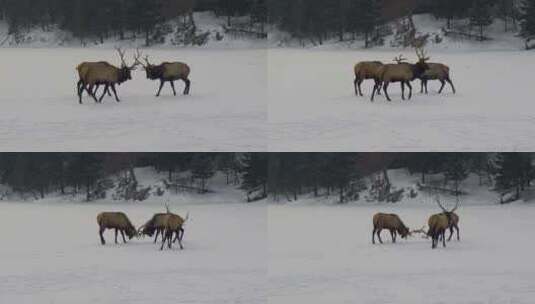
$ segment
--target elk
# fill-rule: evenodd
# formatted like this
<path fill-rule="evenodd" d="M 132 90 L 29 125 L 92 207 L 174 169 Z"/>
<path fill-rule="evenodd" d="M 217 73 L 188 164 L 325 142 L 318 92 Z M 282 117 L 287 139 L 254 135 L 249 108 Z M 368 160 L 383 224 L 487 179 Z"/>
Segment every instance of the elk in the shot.
<path fill-rule="evenodd" d="M 152 237 L 156 231 L 156 234 L 154 239 L 154 243 L 158 242 L 157 241 L 158 235 L 162 234 L 161 235 L 163 239 L 164 235 L 165 225 L 164 221 L 166 213 L 155 213 L 153 217 L 138 229 L 138 233 L 140 236 L 147 235 Z M 179 235 L 178 233 L 173 241 L 175 243 L 178 239 L 182 240 L 184 233 L 184 229 L 185 228 L 181 227 Z M 189 215 L 183 220 L 185 222 Z"/>
<path fill-rule="evenodd" d="M 130 66 L 127 65 L 124 58 L 125 52 L 119 48 L 116 48 L 121 60 L 121 67 L 119 68 L 105 62 L 100 62 L 87 66 L 82 64 L 77 67 L 80 77 L 80 81 L 87 92 L 93 97 L 96 102 L 101 103 L 104 96 L 111 86 L 113 93 L 114 93 L 116 101 L 120 102 L 116 92 L 115 86 L 132 79 L 131 75 L 131 71 L 134 70 L 137 64 L 138 58 L 134 55 L 134 64 Z M 95 86 L 99 86 L 101 85 L 105 85 L 105 89 L 100 99 L 97 99 L 94 90 Z M 81 104 L 81 94 L 83 93 L 83 89 L 78 89 L 79 97 L 79 101 Z"/>
<path fill-rule="evenodd" d="M 441 238 L 444 246 L 442 247 L 446 247 L 445 236 L 445 231 L 450 228 L 450 238 L 452 231 L 452 226 L 458 224 L 454 224 L 454 211 L 458 208 L 459 204 L 459 200 L 458 199 L 455 206 L 450 212 L 441 204 L 439 199 L 436 197 L 436 202 L 443 211 L 442 213 L 436 214 L 431 215 L 428 220 L 428 230 L 427 235 L 432 238 L 432 249 L 436 248 Z"/>
<path fill-rule="evenodd" d="M 103 212 L 97 215 L 97 222 L 99 226 L 99 233 L 102 245 L 105 245 L 105 240 L 103 236 L 103 232 L 107 229 L 115 229 L 115 243 L 117 243 L 118 230 L 121 234 L 125 244 L 127 242 L 124 235 L 125 231 L 129 239 L 131 239 L 137 235 L 137 231 L 128 218 L 125 213 L 119 212 Z"/>
<path fill-rule="evenodd" d="M 375 234 L 377 234 L 378 239 L 381 244 L 383 243 L 379 233 L 384 229 L 388 229 L 390 231 L 393 243 L 395 243 L 397 234 L 398 232 L 403 239 L 411 235 L 408 227 L 406 227 L 397 214 L 392 214 L 378 213 L 373 216 L 373 222 L 372 243 L 375 244 Z"/>
<path fill-rule="evenodd" d="M 354 67 L 354 71 L 355 77 L 354 82 L 355 94 L 358 96 L 363 96 L 361 86 L 362 82 L 366 79 L 374 79 L 377 77 L 377 73 L 379 69 L 383 64 L 382 62 L 378 61 L 365 61 L 357 63 Z M 380 87 L 378 93 L 380 95 Z"/>
<path fill-rule="evenodd" d="M 412 87 L 410 82 L 417 78 L 428 69 L 427 61 L 430 57 L 425 57 L 424 50 L 416 48 L 416 53 L 418 57 L 418 61 L 414 64 L 411 64 L 404 62 L 406 59 L 401 56 L 394 58 L 395 64 L 385 64 L 379 68 L 375 81 L 375 85 L 372 93 L 371 100 L 372 102 L 374 99 L 375 93 L 379 91 L 382 83 L 383 90 L 388 101 L 391 101 L 387 90 L 390 83 L 395 82 L 401 82 L 402 99 L 405 100 L 404 92 L 405 90 L 405 85 L 407 85 L 409 89 L 409 94 L 408 99 L 411 99 L 412 95 Z"/>
<path fill-rule="evenodd" d="M 136 63 L 141 65 L 145 70 L 147 79 L 154 80 L 160 80 L 160 85 L 156 96 L 159 97 L 165 82 L 170 82 L 170 83 L 174 96 L 176 96 L 176 92 L 174 84 L 174 81 L 179 80 L 183 80 L 186 86 L 182 94 L 188 95 L 190 91 L 191 82 L 188 78 L 190 74 L 190 68 L 187 64 L 180 62 L 163 62 L 159 65 L 154 65 L 149 62 L 149 57 L 148 55 L 144 57 L 145 64 L 138 60 L 136 60 Z M 137 54 L 138 59 L 141 55 L 141 54 L 138 49 Z"/>
<path fill-rule="evenodd" d="M 183 247 L 182 243 L 183 229 L 183 225 L 186 219 L 183 219 L 179 216 L 175 214 L 170 213 L 166 213 L 162 218 L 164 230 L 164 235 L 162 240 L 162 244 L 159 250 L 163 250 L 166 240 L 168 243 L 168 248 L 171 249 L 172 247 L 172 241 L 173 233 L 177 233 L 176 241 L 177 239 L 181 250 Z M 179 236 L 181 231 L 182 231 L 182 236 Z"/>
<path fill-rule="evenodd" d="M 93 67 L 98 66 L 110 66 L 109 62 L 104 61 L 101 61 L 97 62 L 83 62 L 79 64 L 76 68 L 77 72 L 78 70 L 79 79 L 77 83 L 77 93 L 79 97 L 79 102 L 81 105 L 82 101 L 82 95 L 84 90 L 88 90 L 85 85 L 83 80 L 85 79 L 85 76 L 88 70 Z M 90 96 L 95 95 L 98 89 L 101 84 L 96 84 L 96 86 L 93 92 L 91 92 L 87 91 Z M 110 97 L 112 95 L 111 94 L 108 89 L 107 93 Z"/>
<path fill-rule="evenodd" d="M 441 63 L 428 63 L 429 69 L 422 73 L 419 78 L 421 83 L 421 89 L 420 93 L 423 93 L 425 87 L 425 93 L 428 94 L 428 90 L 427 85 L 428 80 L 438 80 L 441 82 L 441 86 L 438 92 L 440 95 L 447 81 L 450 85 L 454 94 L 456 93 L 455 88 L 451 80 L 449 70 L 450 72 L 450 68 L 446 65 Z"/>

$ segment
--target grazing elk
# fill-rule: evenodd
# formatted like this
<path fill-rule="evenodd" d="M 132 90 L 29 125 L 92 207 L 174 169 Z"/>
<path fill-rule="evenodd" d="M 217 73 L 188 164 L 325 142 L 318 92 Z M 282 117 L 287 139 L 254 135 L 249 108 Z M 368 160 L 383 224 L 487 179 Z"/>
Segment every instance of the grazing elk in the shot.
<path fill-rule="evenodd" d="M 186 84 L 185 88 L 183 92 L 184 95 L 188 95 L 190 91 L 191 81 L 189 80 L 190 68 L 187 64 L 180 62 L 164 62 L 159 65 L 154 65 L 149 62 L 149 58 L 148 55 L 144 57 L 145 64 L 138 60 L 135 61 L 144 67 L 146 74 L 147 79 L 154 80 L 160 80 L 160 84 L 159 89 L 156 95 L 157 97 L 161 95 L 160 94 L 165 82 L 170 82 L 171 87 L 173 91 L 174 96 L 176 96 L 176 92 L 174 84 L 174 81 L 181 80 Z M 137 55 L 138 59 L 141 55 L 141 54 L 138 50 Z"/>
<path fill-rule="evenodd" d="M 362 82 L 366 79 L 377 79 L 377 73 L 379 69 L 383 64 L 382 62 L 378 61 L 364 61 L 357 63 L 354 67 L 354 71 L 355 77 L 354 82 L 355 94 L 358 96 L 363 96 L 361 86 Z M 380 95 L 380 87 L 378 93 Z"/>
<path fill-rule="evenodd" d="M 128 66 L 125 61 L 124 55 L 125 55 L 124 51 L 119 48 L 117 48 L 121 61 L 121 67 L 119 68 L 105 62 L 100 62 L 88 66 L 83 64 L 79 65 L 77 68 L 80 76 L 80 80 L 82 84 L 83 88 L 93 97 L 96 102 L 101 103 L 104 96 L 111 86 L 111 88 L 114 94 L 116 101 L 120 101 L 117 95 L 115 87 L 116 84 L 120 85 L 122 83 L 132 79 L 131 75 L 131 71 L 134 70 L 137 64 L 138 58 L 134 56 L 134 63 L 132 66 Z M 101 97 L 98 100 L 95 94 L 94 88 L 104 84 L 105 88 Z M 82 103 L 81 98 L 84 89 L 79 89 L 78 92 L 79 98 L 79 102 Z"/>
<path fill-rule="evenodd" d="M 154 243 L 158 242 L 157 241 L 158 235 L 162 235 L 162 240 L 164 236 L 165 226 L 164 220 L 167 213 L 158 213 L 154 214 L 152 218 L 139 228 L 138 233 L 141 236 L 147 235 L 150 237 L 152 237 L 156 231 L 156 234 L 154 239 Z M 179 239 L 182 240 L 184 233 L 184 229 L 182 226 L 179 233 L 181 234 L 177 234 L 173 242 L 175 242 Z M 186 216 L 186 219 L 183 219 L 184 223 L 187 220 L 188 216 Z"/>
<path fill-rule="evenodd" d="M 429 68 L 422 74 L 418 77 L 421 82 L 421 93 L 423 93 L 425 87 L 425 93 L 428 94 L 427 84 L 428 80 L 439 80 L 441 83 L 441 87 L 438 92 L 440 95 L 447 81 L 450 85 L 454 94 L 457 93 L 450 77 L 450 70 L 448 66 L 444 64 L 440 63 L 428 63 Z"/>
<path fill-rule="evenodd" d="M 166 213 L 163 217 L 164 231 L 162 243 L 160 250 L 163 250 L 166 240 L 168 243 L 168 248 L 171 250 L 173 241 L 172 240 L 174 232 L 177 234 L 176 241 L 177 239 L 181 250 L 183 247 L 182 242 L 183 230 L 183 226 L 185 221 L 186 220 L 175 214 L 170 213 Z M 179 234 L 182 230 L 182 235 Z"/>
<path fill-rule="evenodd" d="M 433 249 L 437 247 L 438 242 L 442 239 L 443 247 L 446 247 L 445 236 L 445 231 L 448 229 L 453 229 L 451 228 L 454 224 L 454 211 L 458 208 L 459 204 L 459 200 L 457 200 L 455 207 L 450 211 L 449 211 L 443 207 L 438 198 L 437 197 L 436 201 L 439 206 L 443 211 L 442 213 L 436 214 L 431 215 L 428 220 L 428 230 L 427 235 L 432 238 L 432 247 Z M 451 236 L 452 230 L 450 230 L 450 238 Z"/>
<path fill-rule="evenodd" d="M 115 229 L 115 243 L 117 243 L 118 230 L 121 234 L 125 244 L 127 242 L 124 235 L 125 231 L 130 240 L 137 235 L 137 231 L 128 218 L 124 213 L 120 212 L 103 212 L 97 215 L 97 222 L 99 226 L 99 233 L 102 245 L 105 245 L 105 240 L 103 236 L 103 232 L 107 229 Z"/>
<path fill-rule="evenodd" d="M 375 244 L 375 234 L 377 234 L 378 239 L 381 244 L 383 243 L 381 238 L 380 233 L 383 229 L 387 229 L 390 231 L 393 243 L 395 243 L 397 234 L 398 232 L 402 238 L 405 238 L 411 234 L 408 227 L 406 227 L 399 217 L 395 214 L 376 213 L 373 217 L 373 222 L 372 243 Z"/>
<path fill-rule="evenodd" d="M 417 78 L 429 68 L 426 62 L 429 58 L 425 56 L 424 52 L 420 49 L 416 49 L 416 53 L 419 61 L 414 64 L 403 62 L 405 59 L 400 56 L 393 59 L 398 63 L 394 64 L 385 64 L 378 70 L 374 88 L 372 93 L 371 100 L 372 102 L 374 99 L 375 93 L 379 91 L 382 85 L 383 90 L 388 101 L 391 101 L 387 91 L 390 83 L 395 82 L 401 82 L 402 99 L 405 100 L 404 92 L 405 90 L 405 85 L 407 85 L 409 89 L 409 94 L 408 99 L 411 99 L 412 95 L 412 87 L 410 82 Z"/>

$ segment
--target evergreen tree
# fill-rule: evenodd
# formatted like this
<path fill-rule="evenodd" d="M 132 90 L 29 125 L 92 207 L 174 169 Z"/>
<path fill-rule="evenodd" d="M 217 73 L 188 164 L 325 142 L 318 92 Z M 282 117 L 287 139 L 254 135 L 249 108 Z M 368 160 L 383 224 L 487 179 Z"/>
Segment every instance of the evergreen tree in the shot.
<path fill-rule="evenodd" d="M 240 188 L 247 192 L 247 198 L 249 202 L 256 199 L 262 199 L 267 197 L 268 162 L 268 154 L 264 153 L 245 153 L 242 160 L 242 184 Z M 249 196 L 255 192 L 259 192 L 258 196 L 254 197 Z"/>
<path fill-rule="evenodd" d="M 447 153 L 444 166 L 445 170 L 445 175 L 446 179 L 454 182 L 454 188 L 456 195 L 459 195 L 459 187 L 460 183 L 468 177 L 469 158 L 469 154 L 463 153 Z"/>
<path fill-rule="evenodd" d="M 535 35 L 535 0 L 525 0 L 523 5 L 521 9 L 522 10 L 521 17 L 521 33 L 523 37 L 527 37 Z"/>
<path fill-rule="evenodd" d="M 511 190 L 515 190 L 515 199 L 520 199 L 520 191 L 524 189 L 525 186 L 528 186 L 533 178 L 533 170 L 531 154 L 527 153 L 499 153 L 495 162 L 496 170 L 496 190 L 503 193 Z"/>
<path fill-rule="evenodd" d="M 478 27 L 479 31 L 479 38 L 481 41 L 484 40 L 484 28 L 492 23 L 491 4 L 489 0 L 474 0 L 473 5 L 470 11 L 470 25 Z"/>

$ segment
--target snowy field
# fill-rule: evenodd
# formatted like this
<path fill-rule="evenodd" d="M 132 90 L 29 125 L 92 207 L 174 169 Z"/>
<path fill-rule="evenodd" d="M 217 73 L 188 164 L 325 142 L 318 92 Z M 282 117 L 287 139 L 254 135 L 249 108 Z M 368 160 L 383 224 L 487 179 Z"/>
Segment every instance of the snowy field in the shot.
<path fill-rule="evenodd" d="M 364 97 L 356 97 L 353 88 L 353 66 L 357 61 L 374 60 L 389 62 L 401 53 L 412 61 L 417 57 L 412 50 L 398 51 L 375 50 L 371 51 L 304 50 L 292 49 L 270 49 L 269 54 L 268 80 L 269 84 L 269 151 L 518 151 L 535 149 L 532 131 L 535 127 L 535 107 L 532 94 L 532 78 L 527 67 L 535 63 L 534 53 L 524 51 L 430 50 L 431 62 L 445 62 L 451 67 L 451 76 L 458 93 L 452 94 L 450 87 L 446 86 L 442 95 L 436 94 L 441 84 L 437 81 L 429 83 L 429 96 L 420 94 L 420 81 L 413 81 L 413 98 L 409 101 L 401 101 L 400 83 L 391 84 L 389 91 L 392 102 L 388 102 L 383 96 L 378 96 L 372 104 L 369 99 L 373 86 L 370 79 L 362 84 Z"/>
<path fill-rule="evenodd" d="M 269 286 L 270 304 L 318 303 L 407 304 L 434 304 L 445 303 L 468 304 L 524 304 L 533 303 L 535 298 L 535 265 L 532 260 L 535 249 L 532 239 L 532 233 L 535 229 L 535 207 L 523 204 L 461 207 L 459 211 L 461 242 L 451 240 L 446 247 L 432 250 L 430 241 L 418 236 L 392 244 L 388 231 L 382 231 L 383 245 L 371 245 L 372 215 L 379 211 L 397 213 L 411 229 L 417 229 L 425 224 L 429 215 L 438 211 L 431 203 L 429 207 L 412 205 L 322 207 L 318 206 L 269 206 Z"/>
<path fill-rule="evenodd" d="M 266 77 L 266 50 L 218 50 L 212 49 L 144 50 L 145 54 L 150 54 L 152 62 L 171 61 L 182 61 L 188 63 L 192 70 L 190 77 L 192 83 L 190 96 L 181 95 L 184 88 L 183 82 L 176 82 L 178 96 L 174 97 L 167 82 L 160 98 L 155 97 L 160 82 L 147 80 L 142 68 L 133 72 L 133 79 L 117 87 L 120 103 L 106 96 L 103 104 L 95 104 L 91 97 L 85 96 L 83 105 L 79 105 L 75 87 L 78 77 L 75 68 L 80 62 L 105 60 L 118 66 L 119 58 L 114 49 L 83 49 L 51 48 L 29 49 L 19 48 L 15 49 L 0 49 L 0 57 L 2 92 L 0 96 L 0 139 L 3 151 L 228 151 L 265 151 L 267 146 Z M 127 53 L 127 62 L 132 63 L 132 48 Z"/>
<path fill-rule="evenodd" d="M 250 304 L 266 303 L 267 265 L 267 212 L 265 204 L 198 204 L 171 206 L 172 210 L 180 214 L 190 213 L 190 220 L 187 224 L 184 239 L 184 251 L 178 249 L 159 251 L 159 246 L 153 244 L 151 239 L 133 239 L 127 244 L 114 244 L 112 231 L 105 232 L 106 246 L 100 246 L 96 217 L 100 211 L 124 210 L 137 228 L 155 213 L 163 211 L 161 205 L 111 204 L 37 203 L 1 203 L 0 210 L 0 303 L 57 303 L 201 303 L 205 304 L 236 303 Z"/>

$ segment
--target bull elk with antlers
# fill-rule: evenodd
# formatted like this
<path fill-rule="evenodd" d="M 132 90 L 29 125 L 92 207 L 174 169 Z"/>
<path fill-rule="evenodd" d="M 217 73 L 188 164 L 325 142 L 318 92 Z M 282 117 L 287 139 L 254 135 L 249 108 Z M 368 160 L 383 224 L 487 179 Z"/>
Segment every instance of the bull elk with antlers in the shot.
<path fill-rule="evenodd" d="M 436 202 L 443 212 L 438 214 L 434 214 L 429 217 L 428 222 L 429 229 L 428 230 L 427 235 L 432 238 L 432 249 L 436 248 L 439 241 L 441 238 L 443 243 L 443 247 L 446 247 L 445 235 L 445 231 L 450 228 L 450 239 L 453 232 L 453 227 L 456 227 L 458 233 L 458 216 L 453 212 L 458 209 L 459 204 L 459 200 L 457 199 L 455 207 L 449 211 L 441 204 L 439 199 L 436 197 Z M 454 220 L 455 216 L 457 219 L 457 224 Z"/>
<path fill-rule="evenodd" d="M 392 214 L 378 213 L 373 216 L 373 222 L 372 243 L 375 244 L 375 235 L 376 233 L 380 243 L 383 244 L 382 240 L 380 236 L 380 232 L 384 229 L 388 229 L 390 231 L 393 243 L 395 244 L 397 233 L 399 233 L 403 239 L 411 235 L 408 227 L 406 227 L 397 214 Z"/>
<path fill-rule="evenodd" d="M 125 61 L 125 52 L 119 48 L 116 48 L 121 60 L 121 64 L 120 68 L 114 66 L 106 62 L 87 63 L 83 63 L 77 66 L 80 79 L 78 83 L 78 89 L 79 103 L 82 104 L 82 94 L 84 89 L 94 98 L 95 102 L 101 103 L 104 96 L 111 86 L 111 88 L 114 94 L 116 101 L 119 102 L 115 86 L 132 79 L 131 75 L 131 71 L 134 70 L 137 64 L 138 58 L 134 55 L 134 64 L 130 66 L 127 65 Z M 99 85 L 105 85 L 104 91 L 101 97 L 97 100 L 95 87 L 101 86 Z"/>
<path fill-rule="evenodd" d="M 409 94 L 408 99 L 411 99 L 412 95 L 412 87 L 410 82 L 417 78 L 428 69 L 427 61 L 430 57 L 426 57 L 423 50 L 417 48 L 416 53 L 418 57 L 418 60 L 414 65 L 403 61 L 407 60 L 401 56 L 394 58 L 395 64 L 385 64 L 379 68 L 375 81 L 375 85 L 372 93 L 371 100 L 372 102 L 374 99 L 375 93 L 379 91 L 382 85 L 385 96 L 389 102 L 391 100 L 387 91 L 390 83 L 397 82 L 401 82 L 402 99 L 405 100 L 405 85 L 407 85 L 409 89 Z"/>
<path fill-rule="evenodd" d="M 180 62 L 164 62 L 158 65 L 154 65 L 149 62 L 149 58 L 148 55 L 143 58 L 145 62 L 144 64 L 137 58 L 136 62 L 144 67 L 146 74 L 147 79 L 154 80 L 160 80 L 160 84 L 159 89 L 156 95 L 157 97 L 161 95 L 160 94 L 165 82 L 170 82 L 171 87 L 173 91 L 174 96 L 176 96 L 176 92 L 174 84 L 174 81 L 181 80 L 186 84 L 185 88 L 183 92 L 184 95 L 188 95 L 190 91 L 191 82 L 189 79 L 190 72 L 190 68 L 187 64 Z M 138 58 L 142 55 L 141 54 L 138 49 L 137 54 Z"/>

